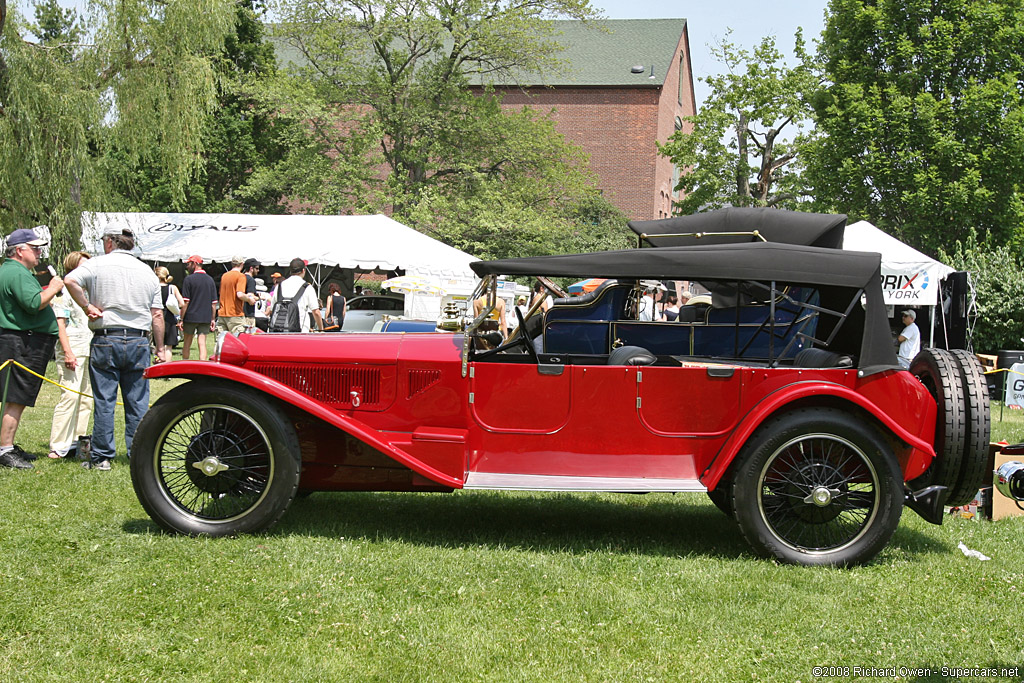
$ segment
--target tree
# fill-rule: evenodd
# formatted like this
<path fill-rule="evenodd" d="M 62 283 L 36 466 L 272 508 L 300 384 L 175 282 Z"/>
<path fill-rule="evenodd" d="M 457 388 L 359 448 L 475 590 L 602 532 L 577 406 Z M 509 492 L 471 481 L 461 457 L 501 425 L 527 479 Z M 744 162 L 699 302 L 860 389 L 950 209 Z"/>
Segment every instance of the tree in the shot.
<path fill-rule="evenodd" d="M 281 35 L 294 50 L 295 76 L 276 91 L 282 108 L 309 120 L 318 147 L 327 154 L 309 175 L 323 191 L 306 195 L 312 201 L 340 211 L 389 202 L 397 215 L 410 210 L 425 192 L 433 197 L 462 195 L 482 178 L 499 178 L 520 161 L 513 153 L 524 148 L 512 136 L 524 129 L 526 119 L 507 116 L 486 86 L 499 77 L 513 83 L 517 74 L 559 67 L 553 25 L 541 20 L 554 14 L 585 19 L 593 14 L 586 0 L 505 0 L 489 3 L 478 0 L 390 0 L 379 4 L 357 0 L 300 0 L 279 6 Z M 306 147 L 297 156 L 308 158 L 317 151 Z M 296 175 L 286 164 L 281 171 Z"/>
<path fill-rule="evenodd" d="M 994 354 L 1003 349 L 1019 348 L 1024 329 L 1024 271 L 1014 249 L 1005 244 L 997 246 L 990 243 L 980 243 L 976 232 L 970 231 L 962 242 L 957 240 L 949 253 L 939 250 L 940 259 L 955 269 L 970 272 L 975 289 L 978 314 L 973 335 L 973 347 L 977 352 Z"/>
<path fill-rule="evenodd" d="M 121 151 L 115 146 L 107 152 L 112 161 L 108 165 L 110 179 L 127 209 L 145 211 L 281 213 L 287 208 L 282 204 L 283 188 L 270 186 L 255 190 L 246 186 L 252 175 L 283 158 L 297 122 L 277 111 L 265 110 L 253 92 L 264 80 L 275 77 L 277 66 L 273 45 L 265 39 L 264 25 L 260 19 L 264 7 L 260 0 L 236 0 L 233 30 L 225 36 L 222 50 L 213 61 L 216 75 L 217 103 L 215 109 L 206 113 L 202 129 L 202 160 L 182 191 L 176 192 L 172 179 L 165 176 L 160 169 L 147 165 L 133 166 L 124 162 Z"/>
<path fill-rule="evenodd" d="M 811 111 L 803 96 L 817 84 L 813 66 L 798 31 L 795 51 L 801 63 L 795 67 L 787 66 L 772 37 L 765 38 L 751 53 L 723 40 L 711 53 L 726 66 L 727 74 L 703 77 L 712 90 L 698 114 L 685 118 L 686 126 L 658 148 L 679 168 L 685 169 L 676 188 L 684 193 L 683 199 L 676 203 L 676 209 L 684 214 L 731 206 L 765 206 L 794 209 L 807 195 L 796 167 L 806 140 L 798 131 L 810 119 Z"/>
<path fill-rule="evenodd" d="M 171 3 L 124 0 L 95 3 L 95 20 L 81 29 L 81 40 L 67 29 L 68 23 L 59 19 L 33 28 L 0 0 L 0 188 L 0 226 L 5 230 L 42 224 L 50 225 L 56 259 L 79 244 L 81 210 L 107 208 L 110 196 L 104 176 L 104 150 L 115 143 L 131 165 L 157 167 L 167 178 L 171 193 L 179 196 L 201 160 L 201 125 L 216 102 L 215 75 L 211 59 L 219 52 L 233 16 L 233 5 L 225 0 L 177 0 Z"/>
<path fill-rule="evenodd" d="M 833 206 L 870 221 L 927 252 L 950 247 L 974 228 L 998 242 L 1021 238 L 1024 204 L 1019 180 L 1024 172 L 1024 117 L 1020 82 L 1024 71 L 1024 8 L 1015 0 L 948 0 L 938 3 L 922 0 L 833 0 L 819 51 L 827 83 L 813 98 L 821 139 L 808 156 L 807 176 L 823 209 Z"/>
<path fill-rule="evenodd" d="M 503 258 L 558 253 L 575 253 L 628 247 L 632 233 L 626 226 L 627 218 L 595 190 L 592 174 L 585 169 L 585 156 L 579 148 L 568 144 L 557 134 L 551 120 L 529 109 L 502 114 L 503 126 L 492 141 L 500 158 L 507 159 L 500 169 L 458 174 L 460 187 L 435 185 L 421 190 L 397 218 L 442 241 L 481 258 Z"/>

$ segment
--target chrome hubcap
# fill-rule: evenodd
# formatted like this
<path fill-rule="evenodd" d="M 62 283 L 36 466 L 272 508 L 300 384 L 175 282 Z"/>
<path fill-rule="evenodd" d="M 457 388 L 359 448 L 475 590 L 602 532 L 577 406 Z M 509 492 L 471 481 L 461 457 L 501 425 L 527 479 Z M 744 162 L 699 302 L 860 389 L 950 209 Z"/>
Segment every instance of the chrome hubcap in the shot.
<path fill-rule="evenodd" d="M 220 473 L 229 469 L 227 465 L 223 463 L 216 457 L 210 456 L 201 461 L 194 462 L 192 466 L 200 471 L 207 476 L 212 477 Z"/>
<path fill-rule="evenodd" d="M 820 507 L 824 507 L 830 504 L 835 496 L 841 493 L 836 490 L 831 490 L 823 486 L 819 486 L 814 488 L 810 494 L 803 500 L 803 503 L 816 505 Z"/>

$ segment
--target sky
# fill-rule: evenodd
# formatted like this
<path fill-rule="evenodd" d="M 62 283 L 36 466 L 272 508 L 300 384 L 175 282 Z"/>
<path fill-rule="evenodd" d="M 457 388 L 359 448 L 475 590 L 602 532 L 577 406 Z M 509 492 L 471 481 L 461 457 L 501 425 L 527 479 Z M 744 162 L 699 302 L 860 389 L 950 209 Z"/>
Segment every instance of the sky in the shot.
<path fill-rule="evenodd" d="M 770 3 L 763 0 L 733 0 L 714 2 L 703 1 L 670 3 L 663 0 L 591 0 L 592 5 L 610 19 L 669 18 L 685 18 L 687 23 L 696 100 L 699 108 L 708 94 L 708 89 L 699 79 L 704 76 L 720 73 L 724 67 L 712 57 L 709 46 L 725 38 L 729 28 L 733 31 L 729 40 L 736 46 L 751 51 L 765 36 L 774 35 L 778 49 L 788 56 L 792 56 L 793 38 L 798 27 L 802 27 L 809 50 L 813 48 L 813 41 L 818 38 L 823 28 L 827 0 L 776 0 Z"/>

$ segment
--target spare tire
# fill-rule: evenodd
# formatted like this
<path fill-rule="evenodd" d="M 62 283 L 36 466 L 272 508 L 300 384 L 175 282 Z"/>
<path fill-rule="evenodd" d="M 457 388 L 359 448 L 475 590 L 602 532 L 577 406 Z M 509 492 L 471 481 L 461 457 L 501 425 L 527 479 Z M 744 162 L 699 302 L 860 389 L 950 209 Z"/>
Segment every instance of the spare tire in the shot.
<path fill-rule="evenodd" d="M 962 375 L 960 365 L 952 354 L 945 350 L 929 348 L 921 351 L 914 359 L 909 369 L 924 385 L 935 400 L 937 405 L 935 432 L 933 443 L 936 457 L 926 472 L 909 484 L 914 490 L 933 485 L 945 486 L 951 495 L 958 488 L 963 458 L 968 438 L 968 422 Z"/>
<path fill-rule="evenodd" d="M 946 504 L 956 506 L 970 503 L 985 484 L 988 476 L 988 460 L 991 424 L 988 386 L 981 365 L 976 356 L 965 350 L 950 350 L 959 367 L 966 411 L 966 436 L 959 476 L 956 485 L 950 491 Z"/>

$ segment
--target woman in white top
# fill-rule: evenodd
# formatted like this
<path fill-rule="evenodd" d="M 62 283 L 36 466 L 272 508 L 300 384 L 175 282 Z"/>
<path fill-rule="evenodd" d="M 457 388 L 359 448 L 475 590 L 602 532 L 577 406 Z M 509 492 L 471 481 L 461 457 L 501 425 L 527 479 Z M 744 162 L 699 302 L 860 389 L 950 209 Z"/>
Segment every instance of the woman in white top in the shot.
<path fill-rule="evenodd" d="M 164 310 L 163 310 L 165 325 L 164 351 L 161 355 L 162 362 L 172 362 L 172 351 L 178 340 L 177 333 L 178 316 L 184 305 L 184 300 L 178 288 L 171 283 L 173 279 L 170 275 L 168 269 L 162 266 L 158 266 L 153 269 L 160 281 L 161 287 L 161 298 L 164 303 Z"/>
<path fill-rule="evenodd" d="M 84 311 L 62 292 L 50 304 L 57 318 L 59 344 L 56 355 L 56 363 L 61 390 L 61 395 L 54 409 L 51 426 L 49 459 L 64 458 L 81 437 L 90 434 L 89 423 L 94 408 L 88 367 L 92 333 L 88 325 L 89 321 Z M 63 263 L 65 274 L 75 269 L 84 260 L 90 258 L 88 253 L 79 251 L 69 253 Z"/>

